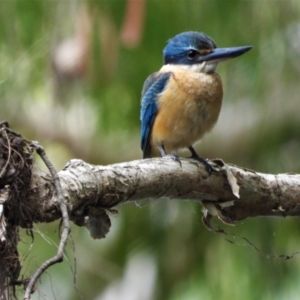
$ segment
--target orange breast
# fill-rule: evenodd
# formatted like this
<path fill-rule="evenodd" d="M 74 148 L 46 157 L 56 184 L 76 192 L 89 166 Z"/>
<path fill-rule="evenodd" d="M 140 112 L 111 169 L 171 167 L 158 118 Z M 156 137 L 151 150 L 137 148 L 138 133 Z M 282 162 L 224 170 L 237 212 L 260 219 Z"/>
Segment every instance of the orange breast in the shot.
<path fill-rule="evenodd" d="M 152 130 L 151 141 L 154 149 L 159 144 L 163 144 L 168 154 L 174 150 L 192 145 L 198 140 L 201 139 L 204 134 L 212 129 L 218 119 L 221 107 L 223 93 L 221 80 L 218 74 L 214 73 L 210 74 L 198 73 L 180 69 L 173 73 L 167 86 L 160 96 L 158 102 L 158 112 Z"/>

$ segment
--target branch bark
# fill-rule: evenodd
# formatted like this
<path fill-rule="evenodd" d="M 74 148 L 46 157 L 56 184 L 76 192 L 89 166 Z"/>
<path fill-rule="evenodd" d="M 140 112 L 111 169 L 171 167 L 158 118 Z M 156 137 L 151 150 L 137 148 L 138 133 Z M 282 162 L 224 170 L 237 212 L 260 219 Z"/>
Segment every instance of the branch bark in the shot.
<path fill-rule="evenodd" d="M 218 217 L 225 222 L 232 224 L 246 218 L 262 216 L 300 216 L 300 175 L 292 174 L 281 174 L 275 175 L 259 173 L 232 165 L 226 165 L 220 160 L 213 161 L 216 171 L 209 176 L 202 164 L 190 159 L 182 159 L 182 167 L 171 159 L 157 159 L 140 160 L 106 166 L 96 166 L 88 164 L 80 160 L 72 160 L 58 174 L 60 178 L 64 197 L 71 219 L 76 220 L 77 216 L 82 216 L 88 207 L 97 207 L 103 209 L 109 209 L 123 203 L 145 199 L 155 199 L 162 198 L 188 200 L 202 202 L 210 214 Z M 33 221 L 38 222 L 50 222 L 60 217 L 52 181 L 49 175 L 34 170 L 28 198 L 28 204 L 32 211 Z M 236 186 L 234 186 L 233 178 L 236 182 Z"/>

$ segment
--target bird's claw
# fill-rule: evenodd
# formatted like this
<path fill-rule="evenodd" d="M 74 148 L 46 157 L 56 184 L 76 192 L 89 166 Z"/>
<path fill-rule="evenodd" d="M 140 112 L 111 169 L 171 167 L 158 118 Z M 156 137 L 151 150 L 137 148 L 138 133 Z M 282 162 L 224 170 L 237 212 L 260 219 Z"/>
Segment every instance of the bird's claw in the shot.
<path fill-rule="evenodd" d="M 209 175 L 211 175 L 211 174 L 214 170 L 215 172 L 217 171 L 207 160 L 203 160 L 202 163 L 204 164 L 205 168 Z"/>
<path fill-rule="evenodd" d="M 194 159 L 202 163 L 204 166 L 209 175 L 212 175 L 210 174 L 214 171 L 218 171 L 205 159 L 204 159 L 197 155 L 198 156 L 193 155 L 189 158 Z"/>
<path fill-rule="evenodd" d="M 191 146 L 188 147 L 188 148 L 192 154 L 192 156 L 190 158 L 194 159 L 204 164 L 206 170 L 209 174 L 209 176 L 212 172 L 213 171 L 218 171 L 212 167 L 206 159 L 204 159 L 198 155 L 194 148 Z"/>
<path fill-rule="evenodd" d="M 166 154 L 161 157 L 166 158 L 170 158 L 175 161 L 177 161 L 180 165 L 181 168 L 182 166 L 182 164 L 180 159 L 177 155 L 171 154 Z"/>

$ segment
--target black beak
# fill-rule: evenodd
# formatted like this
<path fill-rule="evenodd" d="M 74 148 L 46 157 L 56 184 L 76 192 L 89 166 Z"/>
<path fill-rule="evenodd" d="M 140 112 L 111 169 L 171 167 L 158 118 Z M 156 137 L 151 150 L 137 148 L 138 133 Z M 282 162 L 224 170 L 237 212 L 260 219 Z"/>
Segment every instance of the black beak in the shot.
<path fill-rule="evenodd" d="M 202 56 L 200 62 L 203 62 L 216 63 L 231 59 L 239 56 L 249 51 L 252 47 L 253 46 L 242 46 L 242 47 L 222 48 L 216 48 L 212 50 L 214 51 L 204 56 Z"/>

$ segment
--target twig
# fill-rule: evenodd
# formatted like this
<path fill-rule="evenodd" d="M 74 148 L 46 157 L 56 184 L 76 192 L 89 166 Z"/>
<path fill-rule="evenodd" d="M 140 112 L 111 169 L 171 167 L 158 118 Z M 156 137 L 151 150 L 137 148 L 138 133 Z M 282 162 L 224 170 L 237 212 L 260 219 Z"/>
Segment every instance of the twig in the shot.
<path fill-rule="evenodd" d="M 7 158 L 5 166 L 3 167 L 0 173 L 0 179 L 4 173 L 5 172 L 8 165 L 10 161 L 11 153 L 11 148 L 9 139 L 7 134 L 5 130 L 2 131 L 4 132 L 7 142 L 8 154 L 8 158 Z"/>
<path fill-rule="evenodd" d="M 23 300 L 29 300 L 30 296 L 33 291 L 35 284 L 38 279 L 46 269 L 52 265 L 63 261 L 63 253 L 70 231 L 69 217 L 68 214 L 67 207 L 64 201 L 60 180 L 56 171 L 54 167 L 47 156 L 43 148 L 36 142 L 32 143 L 32 145 L 36 150 L 39 155 L 49 170 L 54 182 L 55 187 L 57 196 L 57 200 L 59 204 L 62 216 L 62 232 L 61 236 L 60 241 L 56 255 L 42 264 L 31 277 L 26 288 L 25 294 Z"/>

